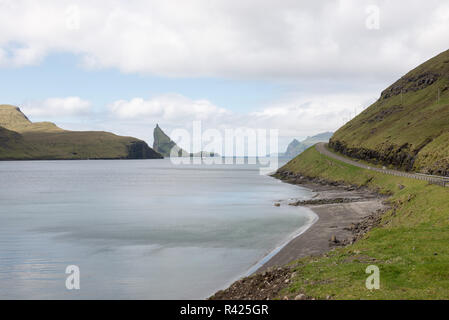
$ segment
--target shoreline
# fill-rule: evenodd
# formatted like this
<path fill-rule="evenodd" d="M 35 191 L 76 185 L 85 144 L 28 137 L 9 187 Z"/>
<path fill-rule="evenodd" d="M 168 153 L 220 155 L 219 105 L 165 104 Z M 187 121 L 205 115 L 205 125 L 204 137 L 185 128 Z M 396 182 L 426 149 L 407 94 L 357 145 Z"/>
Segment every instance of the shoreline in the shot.
<path fill-rule="evenodd" d="M 282 243 L 272 250 L 261 259 L 248 269 L 244 275 L 238 278 L 246 277 L 250 276 L 256 273 L 268 263 L 279 253 L 287 246 L 293 241 L 308 231 L 315 224 L 319 221 L 320 217 L 311 209 L 309 220 L 306 224 L 300 227 L 293 233 L 288 236 Z"/>
<path fill-rule="evenodd" d="M 275 248 L 271 250 L 260 259 L 252 265 L 244 272 L 235 277 L 227 282 L 225 285 L 221 286 L 217 289 L 211 294 L 201 299 L 208 299 L 216 293 L 225 290 L 233 284 L 240 280 L 244 278 L 249 277 L 255 274 L 267 263 L 277 254 L 281 251 L 292 241 L 308 231 L 319 219 L 319 216 L 310 208 L 309 221 L 305 224 L 301 226 L 293 232 Z M 310 190 L 311 189 L 303 186 L 298 186 L 305 188 Z M 287 200 L 283 200 L 280 202 L 287 202 Z"/>
<path fill-rule="evenodd" d="M 266 271 L 271 268 L 279 267 L 283 267 L 293 261 L 308 256 L 316 256 L 321 255 L 329 251 L 334 247 L 350 243 L 353 233 L 350 229 L 351 226 L 361 222 L 362 220 L 371 216 L 380 210 L 385 210 L 386 206 L 382 202 L 386 199 L 366 189 L 354 189 L 350 187 L 342 186 L 336 186 L 325 184 L 318 184 L 309 182 L 304 184 L 294 184 L 313 191 L 317 194 L 309 201 L 306 200 L 302 206 L 311 210 L 317 217 L 313 223 L 309 224 L 307 228 L 290 239 L 273 254 L 275 250 L 263 259 L 264 263 L 261 264 L 259 268 L 246 276 Z M 348 202 L 341 202 L 343 198 Z"/>
<path fill-rule="evenodd" d="M 325 182 L 327 181 L 307 179 L 293 181 L 280 177 L 281 182 L 290 183 L 311 190 L 316 193 L 311 200 L 284 203 L 284 205 L 302 206 L 308 208 L 317 216 L 313 223 L 301 227 L 286 241 L 268 254 L 253 266 L 249 270 L 225 288 L 214 293 L 208 300 L 222 300 L 249 299 L 264 300 L 274 295 L 288 285 L 290 277 L 290 263 L 301 258 L 313 256 L 320 256 L 327 253 L 335 248 L 352 244 L 378 223 L 378 218 L 389 208 L 385 201 L 388 197 L 380 195 L 365 188 Z M 261 291 L 253 291 L 260 287 L 265 289 Z M 265 284 L 270 282 L 270 288 Z"/>

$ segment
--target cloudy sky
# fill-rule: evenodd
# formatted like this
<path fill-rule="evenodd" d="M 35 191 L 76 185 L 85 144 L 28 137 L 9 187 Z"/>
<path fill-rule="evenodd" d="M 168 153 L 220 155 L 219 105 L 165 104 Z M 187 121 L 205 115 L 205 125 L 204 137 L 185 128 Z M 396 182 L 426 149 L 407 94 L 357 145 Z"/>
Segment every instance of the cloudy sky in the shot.
<path fill-rule="evenodd" d="M 156 1 L 140 0 L 52 1 L 0 0 L 0 103 L 19 105 L 32 121 L 50 120 L 67 129 L 88 129 L 112 131 L 119 134 L 136 136 L 152 143 L 152 130 L 157 122 L 168 132 L 176 128 L 189 128 L 193 120 L 202 120 L 203 127 L 219 129 L 245 127 L 280 130 L 282 149 L 292 137 L 301 138 L 321 132 L 335 130 L 346 121 L 378 98 L 382 90 L 412 68 L 448 48 L 447 39 L 449 32 L 449 2 L 445 0 L 383 0 L 302 1 L 298 0 L 222 0 Z"/>

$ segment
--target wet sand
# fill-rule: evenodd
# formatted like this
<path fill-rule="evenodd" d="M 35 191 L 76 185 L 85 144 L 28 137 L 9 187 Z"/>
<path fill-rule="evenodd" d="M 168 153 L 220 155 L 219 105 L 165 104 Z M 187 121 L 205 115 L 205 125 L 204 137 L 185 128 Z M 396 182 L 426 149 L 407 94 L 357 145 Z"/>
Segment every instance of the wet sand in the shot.
<path fill-rule="evenodd" d="M 294 183 L 317 192 L 313 199 L 300 202 L 293 198 L 287 201 L 280 201 L 281 206 L 292 204 L 308 207 L 318 216 L 318 220 L 304 232 L 284 246 L 256 271 L 249 277 L 243 278 L 235 282 L 227 289 L 218 291 L 209 299 L 216 300 L 264 300 L 276 298 L 280 291 L 287 287 L 292 275 L 292 269 L 286 265 L 295 260 L 309 256 L 318 256 L 324 254 L 337 246 L 348 244 L 348 240 L 355 241 L 361 237 L 370 229 L 377 224 L 382 214 L 388 207 L 385 203 L 386 197 L 374 193 L 365 188 L 358 188 L 354 186 L 330 185 L 323 181 L 317 183 L 308 181 L 300 184 Z M 329 240 L 336 237 L 338 243 Z"/>
<path fill-rule="evenodd" d="M 283 266 L 297 259 L 308 256 L 320 255 L 329 251 L 332 247 L 330 240 L 333 236 L 340 240 L 347 239 L 353 235 L 352 230 L 345 230 L 353 224 L 358 223 L 365 218 L 387 207 L 382 203 L 385 199 L 367 190 L 350 190 L 341 187 L 325 186 L 310 184 L 303 186 L 313 190 L 318 193 L 313 200 L 320 200 L 341 199 L 351 199 L 352 202 L 345 203 L 325 204 L 307 205 L 319 218 L 308 230 L 292 240 L 257 271 L 260 272 L 276 266 Z M 285 201 L 282 205 L 289 205 Z"/>

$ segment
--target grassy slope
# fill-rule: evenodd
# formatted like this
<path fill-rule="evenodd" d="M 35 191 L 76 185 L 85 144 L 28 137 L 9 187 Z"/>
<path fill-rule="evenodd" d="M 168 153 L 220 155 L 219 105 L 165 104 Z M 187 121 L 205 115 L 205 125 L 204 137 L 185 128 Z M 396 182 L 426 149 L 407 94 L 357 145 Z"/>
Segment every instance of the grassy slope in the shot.
<path fill-rule="evenodd" d="M 6 105 L 0 105 L 0 159 L 6 160 L 23 159 L 114 159 L 137 158 L 160 158 L 160 155 L 156 153 L 145 144 L 145 142 L 135 138 L 118 136 L 109 132 L 91 131 L 81 132 L 64 130 L 49 122 L 44 122 L 32 123 L 17 107 Z M 145 150 L 146 156 L 144 157 L 137 155 L 141 150 Z"/>
<path fill-rule="evenodd" d="M 440 168 L 449 169 L 449 148 L 446 142 L 449 138 L 449 51 L 446 51 L 410 72 L 385 91 L 380 99 L 358 116 L 348 123 L 335 133 L 331 141 L 339 141 L 343 143 L 349 148 L 364 148 L 388 155 L 389 148 L 396 150 L 408 142 L 408 153 L 412 154 L 423 146 L 426 146 L 418 153 L 413 169 L 417 171 L 437 173 Z M 420 80 L 418 77 L 429 74 L 437 75 L 437 81 L 430 85 L 418 90 L 417 85 Z M 440 89 L 440 102 L 437 102 L 438 89 Z M 402 103 L 400 90 L 403 90 L 402 99 Z"/>
<path fill-rule="evenodd" d="M 30 158 L 53 159 L 64 159 L 68 158 L 73 159 L 92 159 L 99 158 L 103 159 L 112 158 L 127 158 L 128 154 L 127 146 L 133 141 L 138 141 L 134 138 L 124 137 L 117 136 L 111 133 L 105 132 L 75 132 L 65 131 L 60 133 L 36 132 L 23 134 L 24 140 L 33 147 L 28 154 Z"/>
<path fill-rule="evenodd" d="M 22 158 L 26 157 L 25 150 L 30 149 L 28 145 L 24 140 L 22 136 L 16 132 L 8 130 L 0 126 L 0 157 L 5 159 L 14 158 L 18 156 Z"/>
<path fill-rule="evenodd" d="M 350 184 L 364 185 L 384 193 L 391 193 L 392 209 L 384 215 L 381 225 L 368 233 L 365 238 L 351 246 L 337 249 L 322 257 L 311 257 L 297 261 L 297 275 L 287 290 L 281 293 L 280 297 L 287 295 L 293 297 L 299 293 L 305 293 L 310 296 L 323 299 L 329 294 L 335 299 L 449 299 L 449 231 L 449 188 L 444 188 L 405 178 L 384 175 L 348 165 L 319 154 L 313 147 L 287 164 L 283 169 L 313 177 L 319 177 L 332 181 L 344 181 Z M 365 272 L 366 266 L 373 264 L 380 268 L 381 290 L 370 291 L 365 288 L 365 281 L 368 276 Z M 399 184 L 404 185 L 404 189 L 400 190 Z"/>

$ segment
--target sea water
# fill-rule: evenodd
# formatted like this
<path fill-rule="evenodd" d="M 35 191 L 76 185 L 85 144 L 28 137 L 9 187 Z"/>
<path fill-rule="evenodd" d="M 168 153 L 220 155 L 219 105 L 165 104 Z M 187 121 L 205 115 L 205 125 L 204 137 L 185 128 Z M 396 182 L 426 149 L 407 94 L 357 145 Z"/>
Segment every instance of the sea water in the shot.
<path fill-rule="evenodd" d="M 289 199 L 309 199 L 313 194 L 309 190 L 284 183 L 268 176 L 260 175 L 258 165 L 175 165 L 165 160 L 34 161 L 0 161 L 0 299 L 202 299 L 225 287 L 245 274 L 267 255 L 312 220 L 313 216 L 309 209 L 288 206 Z M 73 264 L 79 268 L 80 289 L 70 290 L 66 286 L 66 267 Z M 281 207 L 275 207 L 274 203 L 281 200 Z"/>

